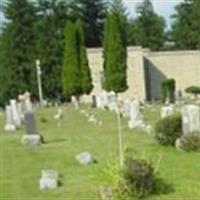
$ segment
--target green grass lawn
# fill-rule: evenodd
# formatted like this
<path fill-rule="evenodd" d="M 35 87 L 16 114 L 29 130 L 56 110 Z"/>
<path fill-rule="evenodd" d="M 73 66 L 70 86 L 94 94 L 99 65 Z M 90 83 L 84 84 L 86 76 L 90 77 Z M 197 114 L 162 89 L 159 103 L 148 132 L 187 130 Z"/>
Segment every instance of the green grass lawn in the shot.
<path fill-rule="evenodd" d="M 0 116 L 0 146 L 1 150 L 0 159 L 1 166 L 0 177 L 0 200 L 57 200 L 66 199 L 89 200 L 100 199 L 98 194 L 99 186 L 106 183 L 107 178 L 103 172 L 111 159 L 118 159 L 118 150 L 117 119 L 116 115 L 112 113 L 94 110 L 87 108 L 88 112 L 94 113 L 103 120 L 103 126 L 96 126 L 88 122 L 86 118 L 70 106 L 64 107 L 64 118 L 62 119 L 61 126 L 53 118 L 57 108 L 46 108 L 37 112 L 37 121 L 38 131 L 44 136 L 46 143 L 40 147 L 34 148 L 27 148 L 22 146 L 20 141 L 25 131 L 21 129 L 15 133 L 5 133 L 3 130 L 4 121 L 3 116 Z M 123 138 L 125 146 L 134 155 L 144 156 L 148 158 L 155 159 L 161 157 L 161 161 L 159 167 L 159 176 L 172 186 L 173 190 L 165 194 L 155 195 L 148 198 L 148 200 L 191 200 L 200 199 L 200 153 L 186 153 L 177 151 L 175 148 L 161 146 L 155 142 L 153 138 L 140 130 L 132 130 L 128 129 L 126 120 L 123 120 Z M 62 186 L 55 190 L 49 191 L 40 191 L 38 182 L 41 172 L 44 168 L 49 168 L 57 170 L 61 173 Z M 80 166 L 75 159 L 75 155 L 84 151 L 88 151 L 95 155 L 99 163 L 88 166 Z M 145 121 L 153 125 L 159 117 L 160 109 L 153 109 L 149 108 L 144 111 L 145 117 Z M 42 123 L 40 119 L 44 117 L 47 119 L 47 123 Z"/>

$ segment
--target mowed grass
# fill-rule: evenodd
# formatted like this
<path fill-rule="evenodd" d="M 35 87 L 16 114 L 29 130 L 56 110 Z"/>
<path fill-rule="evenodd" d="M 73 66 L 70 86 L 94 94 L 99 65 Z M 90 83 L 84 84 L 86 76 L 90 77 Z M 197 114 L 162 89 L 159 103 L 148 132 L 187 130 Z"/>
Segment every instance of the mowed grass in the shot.
<path fill-rule="evenodd" d="M 106 183 L 107 177 L 103 172 L 111 159 L 118 159 L 118 145 L 117 118 L 115 114 L 103 111 L 93 110 L 88 107 L 84 107 L 89 113 L 93 113 L 103 121 L 103 126 L 97 126 L 88 122 L 86 118 L 77 111 L 71 106 L 63 107 L 64 112 L 64 116 L 60 124 L 52 118 L 56 112 L 56 108 L 46 108 L 37 112 L 37 124 L 38 130 L 44 137 L 46 144 L 36 148 L 31 148 L 23 147 L 20 142 L 22 137 L 25 132 L 23 128 L 15 133 L 6 133 L 3 131 L 4 119 L 3 115 L 0 116 L 0 145 L 1 149 L 0 160 L 1 164 L 0 179 L 0 200 L 58 200 L 65 199 L 90 200 L 100 199 L 99 194 L 99 186 Z M 165 194 L 154 195 L 149 197 L 148 200 L 191 200 L 200 199 L 200 153 L 188 153 L 180 152 L 171 147 L 164 147 L 156 143 L 151 136 L 140 130 L 130 130 L 127 126 L 127 120 L 123 119 L 122 126 L 124 146 L 133 154 L 156 160 L 161 158 L 159 166 L 159 175 L 166 183 L 171 185 L 172 189 Z M 61 175 L 61 179 L 62 185 L 56 189 L 51 191 L 40 191 L 38 182 L 42 170 L 47 168 L 56 169 Z M 88 166 L 80 166 L 75 159 L 75 155 L 84 151 L 90 151 L 97 159 L 99 163 Z M 143 111 L 145 115 L 145 121 L 153 125 L 159 118 L 160 113 L 159 106 L 156 106 L 147 108 Z M 41 118 L 46 118 L 48 122 L 42 123 Z"/>

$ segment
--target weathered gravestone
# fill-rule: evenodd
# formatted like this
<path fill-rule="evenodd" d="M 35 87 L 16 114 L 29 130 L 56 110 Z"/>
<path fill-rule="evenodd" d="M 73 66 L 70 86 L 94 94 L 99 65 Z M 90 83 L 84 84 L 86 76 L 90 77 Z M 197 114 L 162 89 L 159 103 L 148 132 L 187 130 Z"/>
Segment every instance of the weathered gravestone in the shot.
<path fill-rule="evenodd" d="M 83 152 L 77 155 L 76 156 L 76 160 L 82 165 L 88 165 L 94 163 L 96 163 L 97 162 L 95 158 L 88 152 Z"/>
<path fill-rule="evenodd" d="M 92 108 L 96 108 L 97 106 L 97 100 L 95 95 L 92 95 L 92 106 L 91 104 Z"/>
<path fill-rule="evenodd" d="M 23 145 L 34 146 L 40 145 L 43 141 L 42 137 L 38 133 L 36 129 L 36 125 L 34 117 L 34 113 L 32 112 L 29 112 L 25 113 L 25 120 L 26 134 L 23 136 L 22 141 L 21 141 Z"/>
<path fill-rule="evenodd" d="M 16 127 L 19 128 L 21 125 L 21 120 L 18 112 L 17 101 L 15 99 L 11 99 L 10 102 L 11 107 L 12 111 L 13 120 Z"/>
<path fill-rule="evenodd" d="M 173 114 L 174 114 L 174 110 L 173 106 L 169 106 L 171 105 L 167 106 L 163 106 L 161 110 L 161 118 L 164 118 L 169 116 Z"/>
<path fill-rule="evenodd" d="M 140 104 L 138 100 L 135 100 L 131 102 L 130 109 L 130 118 L 128 126 L 129 124 L 129 128 L 144 127 L 143 118 L 143 116 L 140 111 Z"/>
<path fill-rule="evenodd" d="M 14 122 L 12 113 L 12 109 L 11 106 L 7 105 L 6 108 L 6 123 L 4 127 L 4 130 L 7 131 L 15 131 L 16 129 Z"/>
<path fill-rule="evenodd" d="M 54 189 L 58 187 L 58 181 L 59 175 L 57 171 L 49 169 L 45 170 L 42 170 L 42 172 L 41 177 L 39 181 L 39 185 L 41 190 L 48 189 Z"/>
<path fill-rule="evenodd" d="M 182 108 L 182 124 L 183 134 L 189 134 L 195 132 L 200 132 L 200 108 L 198 106 L 194 105 L 187 105 Z"/>
<path fill-rule="evenodd" d="M 130 117 L 130 109 L 131 101 L 129 100 L 125 100 L 123 103 L 122 109 L 122 113 L 123 117 L 128 118 Z"/>

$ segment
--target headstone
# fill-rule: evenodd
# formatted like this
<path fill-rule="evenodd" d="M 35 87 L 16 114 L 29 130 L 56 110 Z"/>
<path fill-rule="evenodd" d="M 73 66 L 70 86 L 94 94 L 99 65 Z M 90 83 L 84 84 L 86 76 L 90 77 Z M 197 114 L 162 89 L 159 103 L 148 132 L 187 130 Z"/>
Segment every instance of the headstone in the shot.
<path fill-rule="evenodd" d="M 19 128 L 21 125 L 21 120 L 18 112 L 17 101 L 15 99 L 11 99 L 10 102 L 11 107 L 12 111 L 13 120 L 16 127 L 17 128 Z"/>
<path fill-rule="evenodd" d="M 167 106 L 163 106 L 161 110 L 161 118 L 164 118 L 169 116 L 173 114 L 174 114 L 174 110 L 173 106 L 169 106 L 171 105 Z"/>
<path fill-rule="evenodd" d="M 96 162 L 96 161 L 92 155 L 88 152 L 83 152 L 77 155 L 76 156 L 76 160 L 82 165 L 88 165 Z"/>
<path fill-rule="evenodd" d="M 182 108 L 182 125 L 183 133 L 185 134 L 189 134 L 195 132 L 200 132 L 200 110 L 199 106 L 193 105 L 187 105 Z"/>
<path fill-rule="evenodd" d="M 40 190 L 50 189 L 54 189 L 58 187 L 58 181 L 59 175 L 57 171 L 49 169 L 45 170 L 42 170 L 41 178 L 40 178 L 39 182 Z"/>
<path fill-rule="evenodd" d="M 57 120 L 61 119 L 63 116 L 63 112 L 61 108 L 59 108 L 58 107 L 57 112 L 54 116 L 54 119 Z"/>
<path fill-rule="evenodd" d="M 74 96 L 71 97 L 71 102 L 74 104 L 75 108 L 75 110 L 78 110 L 79 108 L 79 103 L 76 97 Z"/>
<path fill-rule="evenodd" d="M 22 141 L 21 141 L 23 145 L 34 146 L 40 145 L 42 143 L 42 139 L 41 135 L 39 135 L 36 129 L 36 125 L 34 117 L 34 113 L 32 112 L 28 112 L 26 113 L 25 114 L 25 122 L 26 134 L 23 136 Z"/>
<path fill-rule="evenodd" d="M 130 109 L 130 113 L 129 128 L 144 127 L 143 118 L 143 116 L 140 111 L 140 104 L 138 100 L 135 100 L 131 102 Z"/>
<path fill-rule="evenodd" d="M 128 118 L 130 117 L 130 111 L 131 101 L 129 100 L 125 100 L 122 107 L 122 113 L 123 117 Z"/>
<path fill-rule="evenodd" d="M 12 109 L 11 106 L 7 105 L 6 108 L 6 123 L 4 127 L 4 130 L 7 131 L 15 131 L 16 129 L 14 122 L 12 113 Z"/>
<path fill-rule="evenodd" d="M 94 95 L 92 95 L 92 108 L 96 108 L 97 107 L 97 103 L 96 96 Z"/>

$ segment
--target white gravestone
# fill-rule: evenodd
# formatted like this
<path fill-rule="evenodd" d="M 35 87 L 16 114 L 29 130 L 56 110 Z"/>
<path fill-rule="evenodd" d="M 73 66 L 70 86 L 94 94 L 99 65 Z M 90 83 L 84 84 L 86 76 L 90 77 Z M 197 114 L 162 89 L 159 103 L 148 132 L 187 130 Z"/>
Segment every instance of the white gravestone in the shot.
<path fill-rule="evenodd" d="M 128 126 L 129 124 L 129 128 L 143 127 L 144 125 L 143 120 L 143 116 L 140 111 L 140 104 L 138 100 L 135 100 L 131 102 L 130 109 L 130 118 Z"/>
<path fill-rule="evenodd" d="M 94 163 L 96 161 L 92 155 L 88 152 L 83 152 L 77 155 L 76 156 L 76 160 L 82 165 L 88 165 Z"/>
<path fill-rule="evenodd" d="M 57 171 L 49 169 L 45 170 L 42 170 L 42 172 L 40 180 L 39 179 L 40 190 L 49 189 L 54 189 L 58 187 L 58 181 L 59 175 Z"/>
<path fill-rule="evenodd" d="M 182 108 L 182 123 L 183 133 L 185 134 L 189 134 L 195 132 L 200 132 L 200 108 L 198 106 L 194 105 L 187 105 Z"/>
<path fill-rule="evenodd" d="M 57 120 L 61 119 L 63 116 L 63 112 L 61 108 L 59 108 L 58 107 L 57 112 L 54 116 L 54 119 Z"/>
<path fill-rule="evenodd" d="M 7 105 L 6 108 L 6 123 L 4 127 L 4 130 L 7 131 L 15 131 L 16 129 L 13 118 L 12 110 L 11 106 Z"/>
<path fill-rule="evenodd" d="M 174 110 L 173 106 L 163 106 L 161 110 L 161 118 L 164 118 L 169 116 L 173 114 L 174 114 Z"/>
<path fill-rule="evenodd" d="M 131 101 L 129 100 L 125 100 L 123 104 L 122 111 L 123 117 L 128 118 L 130 117 L 130 109 Z"/>
<path fill-rule="evenodd" d="M 21 120 L 18 112 L 17 101 L 15 99 L 11 99 L 10 102 L 11 107 L 12 111 L 13 119 L 15 125 L 18 129 L 21 125 Z"/>

